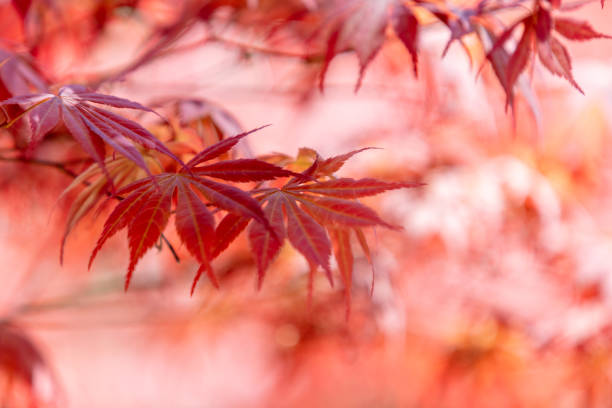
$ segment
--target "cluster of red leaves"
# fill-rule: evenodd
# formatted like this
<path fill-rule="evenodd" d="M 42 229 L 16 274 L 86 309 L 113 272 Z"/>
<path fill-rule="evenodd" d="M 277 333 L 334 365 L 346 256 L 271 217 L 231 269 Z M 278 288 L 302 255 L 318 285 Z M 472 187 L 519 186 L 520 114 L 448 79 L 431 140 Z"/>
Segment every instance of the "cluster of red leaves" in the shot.
<path fill-rule="evenodd" d="M 350 289 L 352 262 L 350 234 L 352 228 L 365 253 L 369 251 L 360 227 L 377 225 L 394 228 L 354 199 L 414 185 L 373 180 L 336 179 L 333 174 L 352 153 L 325 160 L 315 155 L 312 165 L 300 175 L 258 159 L 224 160 L 203 164 L 224 154 L 249 132 L 223 140 L 198 152 L 185 164 L 180 157 L 185 151 L 163 142 L 138 123 L 99 106 L 154 112 L 149 108 L 129 100 L 94 92 L 82 85 L 64 85 L 52 94 L 45 80 L 28 63 L 9 52 L 1 51 L 0 79 L 4 125 L 25 133 L 24 154 L 29 156 L 47 135 L 55 131 L 68 133 L 96 165 L 81 175 L 69 189 L 80 183 L 88 184 L 71 207 L 65 237 L 83 216 L 107 195 L 121 200 L 110 216 L 92 255 L 90 264 L 107 239 L 123 228 L 128 228 L 130 255 L 126 288 L 138 260 L 160 238 L 174 207 L 176 228 L 180 238 L 201 265 L 193 285 L 204 270 L 216 285 L 210 262 L 254 219 L 249 230 L 249 239 L 257 264 L 260 285 L 268 267 L 280 250 L 285 238 L 307 259 L 313 271 L 320 266 L 332 281 L 329 258 L 334 251 L 346 287 Z M 512 6 L 481 1 L 473 7 L 460 8 L 435 2 L 419 1 L 413 4 L 398 0 L 368 1 L 361 0 L 318 2 L 314 1 L 262 2 L 212 0 L 182 2 L 176 19 L 156 29 L 157 40 L 130 69 L 137 68 L 173 42 L 197 21 L 213 23 L 222 10 L 230 10 L 231 21 L 237 24 L 261 21 L 257 17 L 275 15 L 281 22 L 272 29 L 262 24 L 272 39 L 278 29 L 290 30 L 310 45 L 315 38 L 323 47 L 320 75 L 321 88 L 330 63 L 340 52 L 356 52 L 360 65 L 357 88 L 369 64 L 383 46 L 388 32 L 392 31 L 411 55 L 415 76 L 417 70 L 419 29 L 424 25 L 439 22 L 449 29 L 450 37 L 443 55 L 455 40 L 462 44 L 464 35 L 486 33 L 493 42 L 487 55 L 506 93 L 508 103 L 513 104 L 513 87 L 536 52 L 545 67 L 581 90 L 572 75 L 570 55 L 552 32 L 571 40 L 581 41 L 609 37 L 594 30 L 588 23 L 554 15 L 562 7 L 561 2 L 534 2 L 533 11 L 496 35 L 492 21 L 493 13 Z M 70 8 L 49 0 L 13 1 L 12 6 L 26 27 L 35 14 L 49 20 L 45 13 L 63 14 Z M 97 30 L 102 30 L 118 7 L 139 8 L 135 2 L 113 1 L 93 6 Z M 247 192 L 227 182 L 262 182 L 288 177 L 289 181 L 278 187 L 261 186 Z M 171 159 L 171 165 L 156 164 L 161 173 L 151 170 L 152 150 Z M 519 25 L 523 34 L 510 55 L 504 47 Z M 210 206 L 228 213 L 217 226 Z M 135 181 L 137 168 L 146 173 L 146 177 Z M 31 56 L 36 57 L 34 42 L 29 41 Z M 306 24 L 312 25 L 317 22 L 315 30 L 302 28 Z M 116 161 L 113 153 L 120 153 L 125 159 Z M 96 175 L 100 176 L 93 183 L 86 180 Z"/>
<path fill-rule="evenodd" d="M 496 13 L 522 5 L 520 1 L 512 3 L 476 2 L 474 6 L 461 7 L 433 1 L 420 1 L 409 3 L 399 0 L 367 1 L 363 0 L 335 1 L 300 1 L 282 2 L 274 1 L 260 2 L 254 7 L 243 1 L 192 1 L 175 24 L 179 26 L 195 19 L 213 24 L 220 9 L 231 9 L 231 22 L 263 28 L 266 38 L 272 39 L 283 29 L 283 33 L 304 43 L 307 50 L 318 50 L 303 57 L 306 62 L 320 62 L 319 87 L 323 89 L 326 74 L 331 63 L 338 54 L 353 51 L 357 56 L 360 67 L 355 89 L 360 87 L 366 69 L 383 46 L 391 31 L 411 55 L 415 77 L 418 73 L 419 33 L 423 27 L 432 24 L 443 24 L 449 31 L 450 37 L 442 53 L 443 57 L 455 40 L 462 46 L 471 61 L 473 53 L 462 40 L 465 36 L 475 33 L 478 42 L 497 76 L 510 104 L 514 101 L 514 86 L 518 77 L 527 65 L 531 55 L 538 54 L 541 61 L 549 71 L 568 80 L 576 88 L 581 91 L 572 74 L 570 56 L 563 44 L 552 35 L 553 31 L 570 40 L 579 41 L 611 37 L 597 32 L 586 22 L 553 15 L 552 11 L 564 11 L 561 1 L 535 1 L 529 14 L 503 28 L 500 33 Z M 523 26 L 523 34 L 513 51 L 509 55 L 504 47 L 518 26 Z M 275 24 L 269 24 L 270 15 L 275 16 Z M 483 36 L 493 40 L 491 46 Z M 278 42 L 270 42 L 276 47 Z"/>
<path fill-rule="evenodd" d="M 233 9 L 233 21 L 257 21 L 257 16 L 284 15 L 281 25 L 289 27 L 293 35 L 302 36 L 305 43 L 312 47 L 314 38 L 323 44 L 322 61 L 319 78 L 319 87 L 323 88 L 326 73 L 331 62 L 338 54 L 351 51 L 357 54 L 360 66 L 356 89 L 360 87 L 366 68 L 383 46 L 388 32 L 392 31 L 412 57 L 414 73 L 418 73 L 419 32 L 423 26 L 440 22 L 450 31 L 450 38 L 441 55 L 445 55 L 452 43 L 457 40 L 464 48 L 468 57 L 472 58 L 471 52 L 462 40 L 465 35 L 475 33 L 496 72 L 503 70 L 498 76 L 509 100 L 512 100 L 513 87 L 519 74 L 523 71 L 532 53 L 537 52 L 546 68 L 554 74 L 564 77 L 580 90 L 571 73 L 571 61 L 566 49 L 557 39 L 551 36 L 553 30 L 570 40 L 580 41 L 609 37 L 594 30 L 587 22 L 552 16 L 551 9 L 563 9 L 561 1 L 534 1 L 532 12 L 510 25 L 499 34 L 493 47 L 489 51 L 481 37 L 482 30 L 493 32 L 498 24 L 494 13 L 518 6 L 521 2 L 502 4 L 480 1 L 473 7 L 460 8 L 438 2 L 420 1 L 409 4 L 400 0 L 367 1 L 363 0 L 299 2 L 259 2 L 254 11 L 243 1 L 220 1 L 198 2 L 192 13 L 205 22 L 214 20 L 215 12 L 222 7 Z M 524 27 L 523 34 L 510 59 L 498 56 L 505 52 L 503 46 L 511 37 L 513 32 L 520 24 Z M 259 22 L 270 36 L 278 31 L 278 23 L 272 29 L 264 22 Z M 317 22 L 315 30 L 304 28 Z M 294 26 L 302 24 L 301 30 L 296 30 Z"/>
<path fill-rule="evenodd" d="M 4 127 L 26 128 L 25 156 L 31 154 L 46 136 L 55 131 L 66 131 L 97 165 L 81 175 L 74 183 L 88 183 L 73 205 L 66 229 L 66 237 L 78 221 L 106 195 L 121 200 L 110 216 L 92 255 L 90 264 L 107 239 L 123 228 L 128 228 L 130 259 L 126 288 L 138 260 L 160 238 L 174 207 L 177 233 L 188 249 L 201 265 L 194 283 L 204 270 L 216 285 L 210 262 L 254 219 L 249 230 L 249 239 L 257 262 L 260 285 L 268 267 L 279 251 L 286 237 L 314 269 L 321 266 L 332 282 L 329 260 L 333 248 L 346 288 L 350 287 L 352 256 L 349 236 L 352 228 L 365 253 L 368 249 L 360 227 L 377 225 L 394 228 L 354 199 L 414 185 L 373 180 L 336 179 L 333 174 L 351 154 L 323 160 L 316 155 L 311 166 L 300 175 L 258 159 L 223 160 L 205 164 L 230 150 L 246 133 L 221 141 L 198 152 L 185 164 L 180 157 L 183 151 L 164 143 L 141 125 L 98 105 L 152 112 L 150 108 L 128 100 L 91 91 L 82 85 L 64 85 L 55 93 L 51 93 L 45 80 L 23 60 L 2 50 L 0 72 Z M 572 75 L 570 55 L 553 33 L 578 41 L 609 37 L 595 31 L 588 23 L 552 15 L 562 6 L 560 1 L 534 2 L 533 11 L 495 36 L 492 22 L 493 13 L 512 6 L 481 1 L 473 7 L 460 8 L 435 2 L 419 1 L 413 4 L 398 0 L 369 1 L 359 0 L 323 2 L 309 1 L 259 2 L 212 0 L 182 2 L 176 19 L 157 29 L 157 41 L 130 68 L 135 69 L 173 42 L 197 21 L 213 23 L 222 10 L 230 10 L 230 21 L 237 23 L 259 21 L 257 17 L 275 15 L 282 22 L 266 29 L 271 39 L 278 29 L 290 30 L 310 45 L 315 38 L 323 45 L 320 87 L 330 63 L 340 53 L 351 51 L 357 54 L 360 66 L 357 88 L 369 64 L 383 46 L 388 32 L 393 31 L 412 57 L 415 76 L 417 71 L 419 29 L 424 25 L 439 22 L 449 29 L 450 37 L 443 55 L 455 40 L 462 44 L 464 35 L 486 33 L 494 41 L 487 55 L 506 93 L 508 103 L 513 103 L 513 87 L 535 53 L 549 71 L 566 79 L 580 91 Z M 51 0 L 11 2 L 25 28 L 34 14 L 63 13 L 69 9 Z M 113 1 L 93 7 L 97 30 L 101 30 L 118 7 L 139 8 L 135 2 Z M 280 187 L 262 186 L 248 192 L 228 183 L 239 182 L 261 183 L 288 177 L 288 181 Z M 146 159 L 153 150 L 171 159 L 169 167 L 158 163 L 161 173 L 154 172 Z M 522 36 L 510 55 L 504 47 L 518 26 L 523 26 Z M 217 227 L 210 206 L 228 213 Z M 296 28 L 314 22 L 318 22 L 314 31 Z M 145 172 L 147 177 L 136 180 L 135 166 Z M 92 183 L 86 180 L 99 172 L 104 176 Z M 125 157 L 121 163 L 114 160 L 114 152 Z"/>
<path fill-rule="evenodd" d="M 26 95 L 14 97 L 1 102 L 0 106 L 31 103 L 23 113 L 29 113 L 32 129 L 32 138 L 27 149 L 32 150 L 38 145 L 44 136 L 57 127 L 61 122 L 89 156 L 103 168 L 106 153 L 106 145 L 134 162 L 148 173 L 148 169 L 142 157 L 131 141 L 150 149 L 155 149 L 180 161 L 168 148 L 139 124 L 107 110 L 102 109 L 90 103 L 95 103 L 120 108 L 128 108 L 153 112 L 148 108 L 134 102 L 108 95 L 91 92 L 84 87 L 75 85 L 61 87 L 56 95 L 47 93 L 43 94 Z"/>
<path fill-rule="evenodd" d="M 122 199 L 108 218 L 90 259 L 90 265 L 107 240 L 124 227 L 128 230 L 130 253 L 126 289 L 138 260 L 159 240 L 169 220 L 173 205 L 176 231 L 188 250 L 201 265 L 192 284 L 192 293 L 201 274 L 205 272 L 214 286 L 218 285 L 210 263 L 253 221 L 249 230 L 249 241 L 258 266 L 258 284 L 261 285 L 265 271 L 279 252 L 286 237 L 311 265 L 311 274 L 321 265 L 332 283 L 332 278 L 329 260 L 333 241 L 337 261 L 349 300 L 352 269 L 352 254 L 348 232 L 353 229 L 365 253 L 369 255 L 369 249 L 360 228 L 378 225 L 395 228 L 378 217 L 375 212 L 353 199 L 378 194 L 388 190 L 418 186 L 413 183 L 388 183 L 373 179 L 356 180 L 347 178 L 335 179 L 333 175 L 354 152 L 324 160 L 317 156 L 313 164 L 302 173 L 296 173 L 259 159 L 220 160 L 209 164 L 203 164 L 226 153 L 251 131 L 221 141 L 200 151 L 177 172 L 165 172 L 133 182 L 119 189 L 115 194 Z M 232 185 L 214 181 L 218 179 L 228 182 L 263 182 L 277 178 L 290 178 L 281 188 L 261 187 L 247 192 Z M 207 206 L 228 212 L 216 227 L 214 215 Z"/>
<path fill-rule="evenodd" d="M 305 170 L 291 167 L 291 158 L 281 167 L 275 160 L 227 158 L 229 151 L 252 130 L 232 137 L 236 124 L 219 109 L 206 104 L 213 130 L 219 132 L 219 141 L 195 152 L 176 140 L 165 141 L 152 129 L 116 113 L 112 108 L 152 112 L 150 108 L 128 100 L 95 92 L 84 86 L 59 83 L 50 88 L 42 55 L 51 38 L 57 42 L 69 20 L 64 19 L 80 1 L 14 0 L 0 8 L 11 7 L 21 19 L 24 38 L 22 47 L 8 46 L 0 52 L 0 120 L 15 139 L 15 158 L 29 158 L 50 134 L 60 133 L 71 137 L 89 157 L 89 167 L 79 173 L 67 191 L 83 187 L 70 206 L 64 240 L 79 221 L 97 205 L 111 203 L 115 205 L 91 254 L 89 266 L 112 236 L 126 228 L 129 248 L 126 288 L 141 257 L 160 240 L 172 217 L 179 240 L 200 265 L 193 282 L 192 293 L 202 273 L 206 273 L 213 286 L 219 285 L 211 264 L 245 229 L 257 269 L 257 281 L 260 285 L 287 240 L 310 264 L 310 289 L 316 269 L 321 268 L 333 285 L 333 254 L 344 289 L 348 312 L 350 308 L 355 243 L 370 261 L 370 250 L 362 228 L 376 226 L 398 229 L 357 200 L 390 190 L 415 187 L 416 183 L 386 182 L 370 178 L 336 178 L 335 173 L 359 150 L 325 159 L 310 150 L 311 161 Z M 151 45 L 132 64 L 110 79 L 119 78 L 165 52 L 196 23 L 209 23 L 212 32 L 216 21 L 223 19 L 238 26 L 263 28 L 270 41 L 282 30 L 314 50 L 302 59 L 309 63 L 319 63 L 319 86 L 323 88 L 326 72 L 337 55 L 348 52 L 356 53 L 359 62 L 358 89 L 366 70 L 392 34 L 411 55 L 415 77 L 418 72 L 419 38 L 425 25 L 442 24 L 451 33 L 443 55 L 455 41 L 462 45 L 471 59 L 471 53 L 462 38 L 474 33 L 506 94 L 509 105 L 513 105 L 514 87 L 536 53 L 545 67 L 581 91 L 573 76 L 570 55 L 557 36 L 576 41 L 610 37 L 594 30 L 587 22 L 556 16 L 562 9 L 561 0 L 535 1 L 527 15 L 501 29 L 493 13 L 523 4 L 483 1 L 470 8 L 435 1 L 369 0 L 295 1 L 182 0 L 176 19 L 154 28 Z M 0 324 L 0 369 L 23 383 L 30 391 L 34 389 L 34 372 L 45 365 L 42 356 L 24 332 Z M 122 6 L 137 11 L 145 2 L 114 0 L 88 4 L 84 20 L 89 27 L 80 47 L 93 42 Z M 467 359 L 488 354 L 469 344 L 452 352 L 449 368 Z M 505 50 L 521 25 L 522 32 L 511 52 Z M 88 85 L 98 85 L 110 78 L 100 78 Z M 251 189 L 234 183 L 256 183 Z M 29 55 L 15 55 L 25 49 Z"/>
<path fill-rule="evenodd" d="M 27 150 L 32 151 L 48 133 L 62 124 L 97 165 L 79 176 L 68 190 L 90 178 L 99 168 L 105 176 L 88 185 L 75 201 L 70 212 L 64 240 L 77 222 L 107 194 L 120 200 L 108 219 L 90 258 L 90 266 L 105 242 L 124 227 L 128 230 L 130 261 L 125 285 L 126 289 L 139 259 L 160 239 L 172 213 L 173 201 L 176 231 L 188 250 L 201 265 L 193 282 L 192 293 L 201 274 L 204 270 L 212 283 L 218 285 L 210 263 L 254 219 L 248 235 L 258 266 L 260 286 L 266 269 L 279 252 L 285 237 L 308 260 L 313 274 L 317 266 L 322 267 L 333 283 L 329 261 L 333 242 L 336 259 L 349 297 L 352 268 L 352 255 L 349 232 L 353 229 L 365 253 L 370 254 L 361 227 L 380 225 L 389 228 L 395 228 L 378 217 L 375 212 L 353 199 L 378 194 L 388 190 L 416 186 L 410 183 L 388 183 L 372 179 L 336 179 L 333 175 L 356 151 L 322 161 L 315 152 L 315 160 L 308 169 L 299 174 L 259 159 L 223 160 L 204 164 L 226 153 L 251 131 L 219 141 L 199 152 L 185 164 L 156 137 L 137 123 L 97 106 L 102 105 L 151 111 L 140 104 L 119 98 L 89 91 L 85 87 L 71 85 L 60 88 L 58 95 L 47 93 L 13 97 L 1 102 L 0 106 L 20 105 L 25 109 L 12 122 L 27 114 L 32 128 L 32 138 Z M 170 157 L 180 164 L 178 171 L 169 170 L 153 175 L 137 147 L 150 149 Z M 247 192 L 235 186 L 213 180 L 218 179 L 228 182 L 259 182 L 291 177 L 281 188 L 260 188 Z M 134 166 L 126 165 L 126 161 L 147 172 L 147 176 L 115 190 L 115 182 L 122 184 L 133 175 Z M 216 228 L 214 215 L 207 206 L 229 212 Z M 123 155 L 126 160 L 107 159 L 106 146 Z"/>
<path fill-rule="evenodd" d="M 87 185 L 74 201 L 69 216 L 64 240 L 79 220 L 107 195 L 120 200 L 108 219 L 90 258 L 90 266 L 105 242 L 124 227 L 128 230 L 130 257 L 126 282 L 127 288 L 138 260 L 158 241 L 169 220 L 174 202 L 174 212 L 176 231 L 188 250 L 201 265 L 193 282 L 192 293 L 201 274 L 204 270 L 213 284 L 218 285 L 210 262 L 224 250 L 253 219 L 249 232 L 249 238 L 258 266 L 260 286 L 266 270 L 279 251 L 286 236 L 311 265 L 313 274 L 316 266 L 321 266 L 332 282 L 329 260 L 333 241 L 335 254 L 349 300 L 352 269 L 352 256 L 349 233 L 353 229 L 365 253 L 369 252 L 361 227 L 378 225 L 395 228 L 379 218 L 375 212 L 353 199 L 378 194 L 387 190 L 415 186 L 408 183 L 387 183 L 372 179 L 335 179 L 333 175 L 354 152 L 324 160 L 317 156 L 310 168 L 299 174 L 258 159 L 223 160 L 206 164 L 227 152 L 251 131 L 225 139 L 199 152 L 185 164 L 154 136 L 137 123 L 94 105 L 101 104 L 115 107 L 150 110 L 137 103 L 106 95 L 89 92 L 82 87 L 71 86 L 61 88 L 58 94 L 39 94 L 8 98 L 2 105 L 28 104 L 20 116 L 28 114 L 33 136 L 28 149 L 33 150 L 48 133 L 63 123 L 66 129 L 97 164 L 78 177 L 68 189 L 72 189 L 97 174 L 103 175 Z M 174 158 L 180 165 L 178 171 L 169 170 L 153 175 L 135 143 Z M 218 179 L 228 182 L 260 182 L 280 178 L 291 177 L 282 188 L 258 188 L 249 193 L 235 186 L 213 180 Z M 210 206 L 229 212 L 217 227 Z M 135 168 L 142 168 L 149 176 L 125 185 L 134 175 Z M 106 145 L 125 157 L 116 159 L 106 156 Z M 122 187 L 115 191 L 115 183 Z"/>
<path fill-rule="evenodd" d="M 329 262 L 333 247 L 333 251 L 344 286 L 349 308 L 353 266 L 353 255 L 350 236 L 353 231 L 366 257 L 370 258 L 369 248 L 361 228 L 371 226 L 381 226 L 393 229 L 398 228 L 380 219 L 374 211 L 357 201 L 358 198 L 375 195 L 389 190 L 419 186 L 415 183 L 393 183 L 367 178 L 363 179 L 337 178 L 332 175 L 353 155 L 363 150 L 363 149 L 322 160 L 314 151 L 314 161 L 310 167 L 301 173 L 301 177 L 293 177 L 280 187 L 261 188 L 254 191 L 255 196 L 264 208 L 264 212 L 270 223 L 271 229 L 259 223 L 252 223 L 248 232 L 249 241 L 256 260 L 258 272 L 258 286 L 262 283 L 267 269 L 278 254 L 286 238 L 292 246 L 303 255 L 310 265 L 310 283 L 318 266 L 325 271 L 330 282 L 333 286 L 333 280 Z M 223 234 L 220 238 L 224 243 L 230 243 L 247 225 L 250 219 L 230 214 L 220 222 L 218 230 Z"/>
<path fill-rule="evenodd" d="M 212 180 L 211 177 L 231 181 L 258 181 L 287 176 L 292 173 L 276 166 L 254 159 L 226 160 L 203 166 L 199 165 L 225 153 L 250 131 L 222 141 L 203 150 L 190 160 L 179 172 L 173 173 L 166 172 L 134 182 L 118 190 L 116 195 L 125 196 L 110 215 L 104 226 L 104 230 L 90 258 L 90 266 L 105 241 L 120 230 L 127 227 L 130 247 L 130 261 L 126 283 L 126 289 L 137 262 L 159 239 L 169 220 L 172 201 L 176 202 L 175 218 L 176 230 L 189 251 L 202 265 L 198 273 L 198 278 L 202 270 L 206 270 L 212 282 L 216 283 L 210 264 L 215 243 L 214 218 L 201 197 L 205 197 L 208 202 L 216 207 L 254 219 L 269 227 L 268 222 L 257 202 L 247 193 L 236 187 Z"/>
<path fill-rule="evenodd" d="M 513 88 L 519 75 L 526 67 L 531 56 L 537 53 L 544 66 L 554 74 L 563 77 L 580 90 L 571 72 L 571 59 L 566 49 L 559 40 L 552 35 L 553 31 L 568 39 L 578 41 L 609 37 L 596 31 L 586 22 L 552 15 L 552 11 L 564 11 L 560 0 L 534 0 L 530 13 L 500 30 L 496 13 L 523 5 L 521 1 L 506 3 L 479 1 L 472 6 L 458 7 L 450 4 L 421 0 L 413 3 L 397 0 L 368 1 L 364 0 L 332 1 L 301 0 L 287 1 L 270 0 L 253 3 L 241 0 L 184 0 L 173 6 L 177 9 L 174 18 L 154 28 L 149 45 L 132 65 L 121 71 L 118 76 L 124 75 L 152 60 L 167 49 L 198 22 L 208 23 L 213 28 L 218 20 L 261 30 L 272 46 L 278 47 L 280 38 L 290 37 L 301 42 L 308 51 L 303 60 L 310 63 L 320 63 L 319 85 L 322 90 L 329 65 L 339 53 L 356 52 L 360 67 L 355 89 L 359 88 L 366 69 L 382 47 L 389 33 L 393 33 L 411 55 L 415 76 L 418 71 L 419 33 L 425 25 L 442 24 L 449 30 L 450 38 L 441 55 L 445 55 L 454 41 L 461 43 L 470 61 L 473 53 L 464 43 L 463 38 L 473 33 L 498 77 L 509 103 L 513 103 Z M 56 16 L 50 20 L 65 21 L 61 16 L 70 12 L 70 3 L 61 7 L 52 0 L 12 1 L 26 28 L 33 14 L 49 13 Z M 95 17 L 95 32 L 100 32 L 120 7 L 145 13 L 146 5 L 116 0 L 86 9 Z M 504 47 L 518 26 L 523 26 L 523 33 L 509 59 Z M 484 35 L 494 38 L 493 47 L 488 46 Z M 211 39 L 219 40 L 213 29 Z"/>

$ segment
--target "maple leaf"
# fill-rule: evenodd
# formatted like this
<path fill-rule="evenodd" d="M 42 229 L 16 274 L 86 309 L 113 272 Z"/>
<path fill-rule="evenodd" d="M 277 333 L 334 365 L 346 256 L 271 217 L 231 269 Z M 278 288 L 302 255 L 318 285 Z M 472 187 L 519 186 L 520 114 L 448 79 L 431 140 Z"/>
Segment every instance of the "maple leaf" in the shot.
<path fill-rule="evenodd" d="M 327 48 L 318 86 L 322 89 L 327 70 L 332 59 L 341 52 L 355 51 L 359 59 L 360 69 L 355 91 L 360 87 L 366 68 L 384 44 L 386 28 L 390 25 L 398 38 L 411 56 L 415 77 L 418 73 L 418 61 L 419 21 L 416 10 L 426 10 L 447 27 L 450 32 L 450 37 L 442 53 L 444 57 L 453 42 L 458 40 L 471 62 L 471 54 L 462 37 L 475 31 L 473 21 L 502 7 L 482 1 L 477 7 L 461 9 L 441 3 L 433 3 L 418 1 L 411 6 L 400 0 L 380 0 L 376 1 L 358 0 L 328 2 L 324 26 L 329 27 L 327 31 Z"/>
<path fill-rule="evenodd" d="M 32 151 L 43 138 L 47 134 L 61 123 L 65 125 L 69 132 L 89 156 L 104 169 L 105 142 L 116 151 L 134 162 L 149 174 L 149 170 L 142 156 L 133 143 L 158 151 L 171 157 L 177 161 L 181 162 L 167 147 L 139 124 L 107 110 L 98 107 L 92 104 L 99 104 L 113 107 L 134 109 L 152 112 L 152 110 L 135 102 L 113 96 L 90 92 L 84 87 L 75 85 L 61 87 L 57 94 L 46 93 L 18 96 L 0 102 L 0 106 L 17 104 L 22 105 L 30 104 L 25 113 L 28 113 L 32 124 L 32 139 L 28 148 Z"/>
<path fill-rule="evenodd" d="M 221 141 L 201 151 L 180 170 L 176 173 L 162 173 L 136 181 L 118 190 L 116 194 L 122 198 L 105 222 L 103 231 L 91 255 L 89 263 L 90 267 L 99 251 L 108 239 L 121 230 L 127 227 L 130 255 L 130 260 L 127 273 L 125 286 L 127 290 L 133 272 L 138 261 L 159 239 L 169 220 L 173 197 L 176 197 L 175 214 L 175 224 L 178 235 L 188 250 L 201 265 L 192 284 L 192 294 L 202 271 L 206 271 L 212 283 L 216 285 L 216 280 L 209 262 L 218 254 L 214 246 L 216 242 L 214 219 L 202 197 L 213 206 L 246 219 L 254 219 L 266 229 L 272 229 L 258 202 L 247 193 L 236 187 L 215 181 L 211 178 L 235 181 L 261 181 L 294 175 L 294 173 L 258 160 L 250 159 L 221 161 L 210 165 L 198 166 L 225 153 L 255 129 Z"/>
<path fill-rule="evenodd" d="M 327 7 L 326 24 L 328 28 L 327 47 L 323 66 L 321 71 L 319 86 L 322 91 L 324 80 L 331 60 L 340 53 L 351 50 L 357 54 L 360 66 L 359 76 L 354 90 L 359 90 L 366 68 L 384 44 L 386 27 L 391 23 L 396 34 L 412 56 L 416 76 L 417 70 L 418 21 L 410 8 L 398 0 L 382 0 L 376 1 L 350 0 L 348 1 L 333 1 Z"/>
<path fill-rule="evenodd" d="M 296 162 L 302 161 L 304 156 L 314 153 L 314 162 L 301 173 L 303 177 L 294 177 L 279 188 L 263 188 L 254 191 L 255 196 L 261 203 L 271 228 L 267 228 L 257 223 L 252 223 L 248 229 L 248 237 L 258 270 L 258 287 L 261 287 L 266 271 L 281 250 L 283 242 L 287 239 L 296 250 L 301 253 L 311 266 L 310 279 L 317 268 L 321 266 L 333 286 L 333 280 L 330 265 L 332 246 L 345 287 L 347 303 L 347 314 L 350 310 L 350 281 L 352 273 L 353 257 L 350 242 L 350 231 L 354 232 L 365 254 L 369 259 L 369 249 L 360 228 L 371 226 L 381 226 L 392 229 L 399 228 L 384 221 L 370 208 L 360 203 L 355 199 L 379 194 L 386 191 L 420 186 L 420 183 L 386 182 L 369 178 L 362 179 L 340 178 L 333 178 L 332 173 L 340 169 L 349 158 L 365 149 L 357 150 L 323 160 L 312 149 L 301 149 Z M 225 248 L 247 226 L 248 220 L 235 216 L 229 216 L 220 223 L 219 230 Z"/>
<path fill-rule="evenodd" d="M 612 36 L 603 34 L 596 31 L 592 28 L 588 22 L 584 21 L 580 21 L 568 18 L 560 18 L 558 17 L 554 19 L 554 30 L 561 35 L 569 40 L 580 41 L 602 38 L 611 39 Z"/>
<path fill-rule="evenodd" d="M 538 5 L 535 11 L 511 25 L 499 36 L 487 56 L 498 74 L 500 62 L 500 52 L 503 52 L 503 45 L 511 36 L 514 31 L 519 25 L 523 25 L 523 32 L 517 45 L 509 59 L 505 73 L 505 80 L 499 79 L 507 94 L 507 105 L 512 103 L 513 97 L 512 90 L 519 76 L 524 70 L 532 54 L 537 53 L 542 64 L 552 73 L 565 79 L 579 91 L 584 93 L 573 77 L 572 70 L 571 58 L 565 46 L 556 38 L 552 35 L 553 31 L 570 40 L 582 41 L 600 38 L 612 38 L 607 35 L 596 32 L 587 22 L 565 18 L 553 17 L 550 11 Z"/>

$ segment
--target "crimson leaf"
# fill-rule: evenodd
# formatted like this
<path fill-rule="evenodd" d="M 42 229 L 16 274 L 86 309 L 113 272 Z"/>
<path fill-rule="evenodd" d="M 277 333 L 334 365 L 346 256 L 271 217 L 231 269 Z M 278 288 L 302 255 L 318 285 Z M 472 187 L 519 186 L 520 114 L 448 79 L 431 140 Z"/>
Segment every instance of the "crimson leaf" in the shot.
<path fill-rule="evenodd" d="M 181 161 L 154 136 L 137 123 L 91 104 L 92 103 L 101 104 L 118 108 L 126 108 L 147 111 L 151 110 L 135 102 L 112 96 L 89 92 L 85 87 L 75 85 L 61 87 L 57 95 L 49 93 L 18 96 L 0 102 L 0 106 L 15 104 L 37 106 L 30 111 L 30 117 L 33 122 L 34 133 L 29 148 L 33 149 L 48 132 L 63 122 L 70 133 L 90 156 L 102 167 L 104 167 L 104 141 L 118 152 L 135 162 L 147 172 L 149 171 L 134 143 L 159 151 L 180 162 Z"/>

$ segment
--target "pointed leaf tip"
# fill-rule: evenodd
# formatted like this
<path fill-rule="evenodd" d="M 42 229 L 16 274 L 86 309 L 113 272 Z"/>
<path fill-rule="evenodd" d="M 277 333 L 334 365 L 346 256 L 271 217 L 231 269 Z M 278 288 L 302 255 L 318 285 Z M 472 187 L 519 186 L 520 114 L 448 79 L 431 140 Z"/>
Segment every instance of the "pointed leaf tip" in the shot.
<path fill-rule="evenodd" d="M 127 292 L 130 284 L 132 275 L 133 273 L 133 267 L 129 269 L 126 276 L 124 286 L 124 292 Z"/>
<path fill-rule="evenodd" d="M 394 31 L 397 36 L 401 41 L 410 54 L 412 60 L 414 73 L 415 77 L 418 77 L 418 52 L 417 48 L 418 44 L 418 30 L 419 22 L 412 12 L 410 8 L 405 5 L 400 3 L 394 7 L 391 19 Z"/>
<path fill-rule="evenodd" d="M 213 270 L 209 263 L 204 263 L 199 267 L 193 280 L 190 292 L 191 296 L 193 296 L 195 289 L 200 278 L 203 272 L 205 271 L 212 285 L 217 289 L 220 287 Z"/>
<path fill-rule="evenodd" d="M 271 126 L 271 124 L 267 124 L 256 128 L 222 140 L 204 149 L 190 160 L 186 165 L 187 168 L 192 169 L 199 164 L 215 158 L 228 151 L 232 148 L 243 138 L 266 127 Z"/>
<path fill-rule="evenodd" d="M 601 38 L 602 39 L 612 39 L 612 36 L 596 32 L 587 21 L 581 21 L 568 18 L 555 18 L 554 23 L 554 29 L 561 35 L 569 40 L 578 41 L 584 41 Z"/>

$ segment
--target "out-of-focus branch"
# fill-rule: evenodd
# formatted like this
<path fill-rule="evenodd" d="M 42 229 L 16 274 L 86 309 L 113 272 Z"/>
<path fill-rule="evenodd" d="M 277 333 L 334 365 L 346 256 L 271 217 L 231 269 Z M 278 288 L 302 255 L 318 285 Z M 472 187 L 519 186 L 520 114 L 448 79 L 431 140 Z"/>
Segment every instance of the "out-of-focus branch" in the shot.
<path fill-rule="evenodd" d="M 188 44 L 165 51 L 165 53 L 169 53 L 189 51 L 200 46 L 210 43 L 218 43 L 245 51 L 268 55 L 269 56 L 281 57 L 301 59 L 307 62 L 316 62 L 323 61 L 326 56 L 322 53 L 303 53 L 295 51 L 271 48 L 259 45 L 252 44 L 238 40 L 224 37 L 215 34 L 211 34 L 206 37 L 192 43 Z"/>
<path fill-rule="evenodd" d="M 66 163 L 57 162 L 46 160 L 33 158 L 17 157 L 6 157 L 0 156 L 0 161 L 9 162 L 19 162 L 33 165 L 51 167 L 57 169 L 72 178 L 77 178 L 78 174 L 68 168 Z"/>

